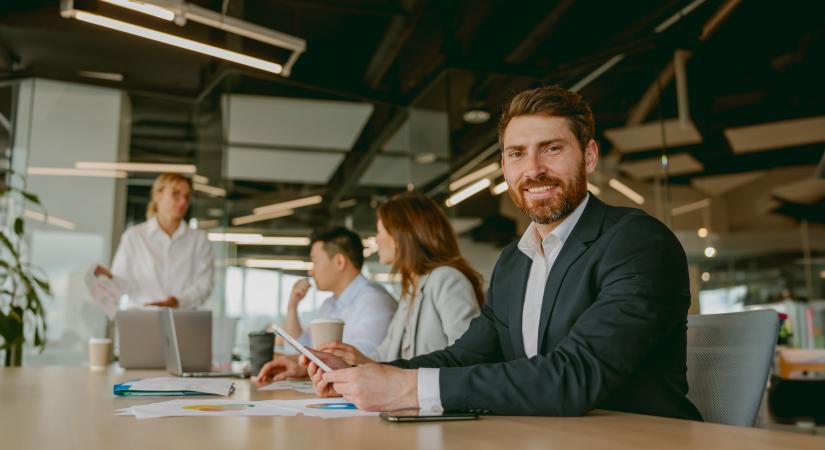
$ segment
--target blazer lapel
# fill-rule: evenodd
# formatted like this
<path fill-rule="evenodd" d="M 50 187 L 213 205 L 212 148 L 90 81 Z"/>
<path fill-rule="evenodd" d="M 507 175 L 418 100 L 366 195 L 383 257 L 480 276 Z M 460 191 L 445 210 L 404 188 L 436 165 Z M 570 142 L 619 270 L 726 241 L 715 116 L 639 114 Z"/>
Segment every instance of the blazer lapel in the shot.
<path fill-rule="evenodd" d="M 512 293 L 513 297 L 509 303 L 509 317 L 508 324 L 513 351 L 516 358 L 521 358 L 526 357 L 524 350 L 522 327 L 522 319 L 524 300 L 532 260 L 519 250 L 515 250 L 518 252 L 518 259 L 513 266 L 508 286 L 506 292 Z"/>
<path fill-rule="evenodd" d="M 538 352 L 543 353 L 544 338 L 551 314 L 556 303 L 559 290 L 564 279 L 573 263 L 586 251 L 590 243 L 596 239 L 599 235 L 606 211 L 605 205 L 593 195 L 591 195 L 584 212 L 568 238 L 554 263 L 546 283 L 540 316 L 538 339 Z"/>

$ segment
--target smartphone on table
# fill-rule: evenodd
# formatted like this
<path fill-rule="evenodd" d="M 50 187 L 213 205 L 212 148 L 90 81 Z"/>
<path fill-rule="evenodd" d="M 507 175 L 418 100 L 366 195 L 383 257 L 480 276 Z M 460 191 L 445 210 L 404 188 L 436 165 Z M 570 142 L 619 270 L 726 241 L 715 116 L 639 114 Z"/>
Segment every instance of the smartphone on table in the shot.
<path fill-rule="evenodd" d="M 380 413 L 380 417 L 386 421 L 395 422 L 416 422 L 439 421 L 479 420 L 479 415 L 475 413 L 462 412 L 458 411 L 445 411 L 441 413 L 436 413 L 424 412 L 417 409 L 407 409 Z"/>

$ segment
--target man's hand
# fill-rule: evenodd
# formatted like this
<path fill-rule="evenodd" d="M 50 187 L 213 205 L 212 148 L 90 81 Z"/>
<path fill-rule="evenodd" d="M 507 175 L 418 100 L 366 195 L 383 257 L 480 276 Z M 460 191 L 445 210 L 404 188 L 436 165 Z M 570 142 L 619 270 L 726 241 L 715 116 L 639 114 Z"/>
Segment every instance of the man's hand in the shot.
<path fill-rule="evenodd" d="M 316 393 L 320 397 L 341 397 L 333 388 L 332 384 L 323 379 L 323 371 L 315 363 L 310 361 L 306 356 L 300 354 L 299 361 L 300 365 L 305 367 L 313 383 Z M 345 361 L 329 353 L 326 353 L 311 349 L 307 349 L 334 370 L 351 367 Z"/>
<path fill-rule="evenodd" d="M 290 296 L 288 306 L 290 308 L 297 308 L 301 300 L 304 299 L 307 293 L 311 286 L 309 280 L 304 278 L 297 281 L 293 286 Z"/>
<path fill-rule="evenodd" d="M 176 297 L 171 296 L 166 299 L 147 303 L 146 302 L 145 306 L 152 306 L 165 307 L 176 308 L 180 305 Z"/>
<path fill-rule="evenodd" d="M 322 381 L 332 385 L 335 391 L 360 409 L 366 411 L 390 411 L 402 409 L 418 409 L 418 370 L 409 370 L 381 364 L 368 364 L 361 366 L 338 370 L 322 374 Z"/>
<path fill-rule="evenodd" d="M 253 381 L 257 384 L 267 384 L 272 382 L 281 381 L 290 378 L 303 378 L 307 377 L 307 372 L 304 367 L 299 365 L 296 356 L 292 355 L 276 355 L 272 360 L 264 365 Z"/>
<path fill-rule="evenodd" d="M 106 268 L 98 264 L 95 268 L 94 272 L 94 276 L 101 276 L 101 275 L 105 276 L 110 279 L 114 278 L 113 277 L 110 271 Z"/>
<path fill-rule="evenodd" d="M 359 365 L 376 362 L 367 357 L 354 346 L 346 344 L 334 342 L 331 342 L 320 346 L 319 345 L 318 350 L 323 352 L 330 353 L 342 359 L 350 365 Z"/>

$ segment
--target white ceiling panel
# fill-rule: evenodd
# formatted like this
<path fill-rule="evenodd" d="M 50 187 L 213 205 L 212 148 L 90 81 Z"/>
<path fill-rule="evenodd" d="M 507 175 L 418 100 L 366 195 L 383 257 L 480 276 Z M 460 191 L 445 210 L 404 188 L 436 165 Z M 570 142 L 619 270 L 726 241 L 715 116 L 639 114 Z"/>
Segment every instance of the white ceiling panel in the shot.
<path fill-rule="evenodd" d="M 724 175 L 702 177 L 698 177 L 691 180 L 691 184 L 697 189 L 711 196 L 716 196 L 724 194 L 732 190 L 750 183 L 756 180 L 766 173 L 763 171 L 757 171 L 753 172 L 748 172 Z"/>
<path fill-rule="evenodd" d="M 702 143 L 702 136 L 691 121 L 683 127 L 678 119 L 669 119 L 662 122 L 652 122 L 636 126 L 617 128 L 606 130 L 605 135 L 616 148 L 623 152 L 635 152 L 666 147 L 672 147 Z M 663 125 L 664 127 L 664 143 L 663 139 Z"/>
<path fill-rule="evenodd" d="M 419 164 L 412 161 L 408 156 L 382 154 L 375 157 L 361 178 L 359 184 L 363 186 L 398 187 L 405 187 L 410 180 L 416 186 L 428 183 L 449 170 L 449 164 L 445 162 L 438 162 L 426 164 Z"/>
<path fill-rule="evenodd" d="M 242 95 L 225 95 L 223 99 L 223 117 L 227 132 L 227 141 L 236 144 L 250 144 L 280 147 L 316 148 L 345 151 L 350 150 L 374 108 L 371 104 L 364 103 L 314 100 L 274 97 Z"/>
<path fill-rule="evenodd" d="M 283 150 L 253 149 L 229 146 L 226 152 L 226 177 L 231 179 L 319 184 L 326 184 L 345 156 L 345 153 L 327 152 L 317 152 L 302 150 Z"/>
<path fill-rule="evenodd" d="M 654 177 L 662 173 L 661 162 L 661 158 L 656 157 L 630 162 L 622 163 L 619 168 L 635 179 L 640 180 Z M 675 176 L 704 171 L 703 165 L 688 153 L 679 153 L 674 155 L 669 156 L 668 161 L 669 166 L 668 173 L 671 176 Z"/>
<path fill-rule="evenodd" d="M 773 122 L 756 125 L 726 129 L 725 134 L 732 148 L 735 153 L 746 153 L 786 147 L 810 144 L 820 142 L 825 142 L 825 116 L 813 117 Z"/>

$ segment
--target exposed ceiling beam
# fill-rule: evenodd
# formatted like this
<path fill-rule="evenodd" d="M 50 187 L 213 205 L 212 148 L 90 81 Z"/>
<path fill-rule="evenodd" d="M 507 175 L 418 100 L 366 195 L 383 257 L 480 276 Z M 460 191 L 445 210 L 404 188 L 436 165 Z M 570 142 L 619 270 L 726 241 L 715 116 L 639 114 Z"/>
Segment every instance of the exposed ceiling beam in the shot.
<path fill-rule="evenodd" d="M 374 112 L 365 126 L 355 144 L 330 179 L 327 188 L 326 204 L 331 211 L 339 201 L 348 196 L 357 187 L 362 175 L 366 171 L 373 159 L 383 145 L 404 122 L 408 116 L 408 110 L 404 108 L 381 105 L 376 105 Z"/>
<path fill-rule="evenodd" d="M 379 45 L 367 66 L 363 79 L 364 83 L 373 89 L 378 87 L 389 69 L 395 61 L 402 48 L 406 44 L 421 16 L 421 2 L 417 0 L 402 0 L 401 5 L 406 14 L 393 16 Z"/>

